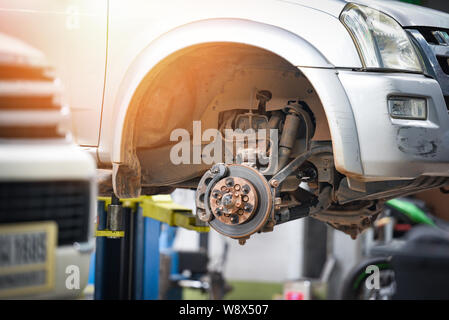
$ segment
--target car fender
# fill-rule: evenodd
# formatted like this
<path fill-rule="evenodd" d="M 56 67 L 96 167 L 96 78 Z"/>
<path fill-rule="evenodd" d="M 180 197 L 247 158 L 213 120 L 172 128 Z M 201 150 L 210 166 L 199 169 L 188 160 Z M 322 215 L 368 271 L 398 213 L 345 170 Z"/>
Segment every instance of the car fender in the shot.
<path fill-rule="evenodd" d="M 315 87 L 320 98 L 324 99 L 323 104 L 328 121 L 335 149 L 337 166 L 344 172 L 352 172 L 361 175 L 361 169 L 356 128 L 350 104 L 335 74 L 330 79 L 325 79 L 330 73 L 313 73 L 312 70 L 325 70 L 334 72 L 335 68 L 318 49 L 299 35 L 275 26 L 248 20 L 238 19 L 213 19 L 190 23 L 177 28 L 161 36 L 146 47 L 136 58 L 128 69 L 125 76 L 120 85 L 114 104 L 114 118 L 111 159 L 114 164 L 129 164 L 135 162 L 128 158 L 133 155 L 129 149 L 132 139 L 126 132 L 126 125 L 128 113 L 133 97 L 139 86 L 148 74 L 166 58 L 178 53 L 183 49 L 201 44 L 215 42 L 230 42 L 250 45 L 270 51 L 283 58 L 301 70 L 307 77 L 309 73 L 311 83 Z M 328 85 L 337 86 L 328 93 L 321 92 Z M 355 152 L 351 159 L 344 155 L 345 151 Z M 332 91 L 340 101 L 332 101 Z"/>

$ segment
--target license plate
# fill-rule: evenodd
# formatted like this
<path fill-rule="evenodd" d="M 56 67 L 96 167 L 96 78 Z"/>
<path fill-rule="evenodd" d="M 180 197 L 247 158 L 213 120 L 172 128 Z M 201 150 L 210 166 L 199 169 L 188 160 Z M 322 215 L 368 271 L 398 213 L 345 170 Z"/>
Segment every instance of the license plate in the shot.
<path fill-rule="evenodd" d="M 57 225 L 53 222 L 34 222 L 30 223 L 8 224 L 0 225 L 0 297 L 12 297 L 18 295 L 29 295 L 44 292 L 52 289 L 54 285 L 54 271 L 55 265 L 54 258 L 54 254 L 57 238 Z"/>

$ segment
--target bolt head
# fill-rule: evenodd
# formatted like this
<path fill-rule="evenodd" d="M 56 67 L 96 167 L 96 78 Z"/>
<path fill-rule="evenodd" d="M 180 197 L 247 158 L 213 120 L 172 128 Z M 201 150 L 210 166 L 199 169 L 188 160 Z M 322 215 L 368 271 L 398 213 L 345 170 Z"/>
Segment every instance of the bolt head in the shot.
<path fill-rule="evenodd" d="M 279 185 L 279 181 L 275 180 L 272 180 L 270 183 L 272 187 L 277 188 Z"/>
<path fill-rule="evenodd" d="M 214 174 L 218 174 L 219 172 L 219 167 L 218 166 L 214 166 L 211 168 L 211 172 Z"/>

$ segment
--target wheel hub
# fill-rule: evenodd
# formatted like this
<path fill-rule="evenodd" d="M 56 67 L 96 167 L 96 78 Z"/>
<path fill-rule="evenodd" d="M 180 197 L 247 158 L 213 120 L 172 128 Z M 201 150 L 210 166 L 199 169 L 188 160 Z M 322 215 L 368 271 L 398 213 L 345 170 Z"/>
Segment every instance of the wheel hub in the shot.
<path fill-rule="evenodd" d="M 272 215 L 273 203 L 272 191 L 270 186 L 264 176 L 255 169 L 249 166 L 236 164 L 231 165 L 217 164 L 205 173 L 199 183 L 196 194 L 197 214 L 200 219 L 209 223 L 211 227 L 220 233 L 227 236 L 244 241 L 252 234 L 262 230 Z"/>
<path fill-rule="evenodd" d="M 220 180 L 213 188 L 211 192 L 210 205 L 211 210 L 216 218 L 222 222 L 229 225 L 241 224 L 252 218 L 256 210 L 258 200 L 256 191 L 253 185 L 246 179 L 238 177 L 228 177 Z"/>

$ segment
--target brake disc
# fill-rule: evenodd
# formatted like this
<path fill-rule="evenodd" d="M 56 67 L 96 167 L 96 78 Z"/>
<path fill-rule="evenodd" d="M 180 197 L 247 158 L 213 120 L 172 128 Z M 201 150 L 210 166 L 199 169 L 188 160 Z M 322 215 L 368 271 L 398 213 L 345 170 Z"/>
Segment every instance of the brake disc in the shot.
<path fill-rule="evenodd" d="M 252 234 L 260 230 L 264 227 L 272 213 L 273 203 L 273 198 L 271 188 L 264 176 L 255 169 L 248 166 L 235 164 L 231 165 L 218 164 L 210 169 L 203 177 L 198 186 L 196 198 L 199 212 L 198 216 L 201 220 L 208 221 L 211 227 L 223 235 L 236 239 L 247 238 Z"/>

